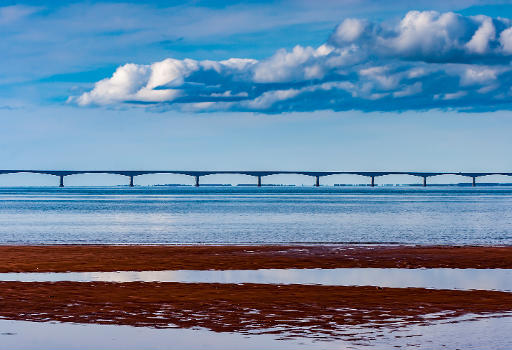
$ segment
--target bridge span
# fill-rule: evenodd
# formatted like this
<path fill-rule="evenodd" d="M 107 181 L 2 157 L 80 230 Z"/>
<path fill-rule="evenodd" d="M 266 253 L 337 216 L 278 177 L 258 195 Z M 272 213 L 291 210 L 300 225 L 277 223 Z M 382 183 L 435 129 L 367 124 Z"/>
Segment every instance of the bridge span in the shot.
<path fill-rule="evenodd" d="M 315 178 L 314 186 L 320 187 L 320 178 L 333 175 L 358 175 L 370 178 L 370 186 L 375 187 L 375 177 L 390 175 L 409 175 L 423 178 L 423 186 L 427 186 L 427 178 L 442 175 L 457 175 L 472 178 L 472 186 L 476 186 L 476 178 L 491 175 L 499 175 L 512 176 L 512 172 L 432 172 L 400 171 L 321 171 L 317 172 L 313 171 L 280 171 L 276 170 L 264 171 L 237 171 L 229 170 L 225 171 L 221 170 L 203 171 L 179 170 L 45 170 L 23 169 L 14 169 L 12 170 L 0 170 L 0 174 L 25 173 L 45 174 L 59 177 L 59 187 L 64 187 L 64 177 L 73 175 L 84 174 L 113 174 L 129 177 L 129 187 L 134 187 L 134 178 L 138 176 L 152 174 L 179 174 L 194 177 L 196 187 L 200 187 L 200 177 L 205 176 L 219 174 L 233 174 L 253 176 L 257 178 L 256 186 L 261 187 L 261 181 L 262 177 L 273 175 L 290 174 L 310 176 Z"/>

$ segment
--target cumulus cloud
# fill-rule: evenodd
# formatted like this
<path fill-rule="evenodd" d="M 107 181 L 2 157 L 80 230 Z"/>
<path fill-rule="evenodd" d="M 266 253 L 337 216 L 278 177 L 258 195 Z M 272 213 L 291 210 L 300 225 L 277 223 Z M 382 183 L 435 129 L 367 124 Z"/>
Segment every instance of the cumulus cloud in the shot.
<path fill-rule="evenodd" d="M 166 59 L 149 65 L 126 64 L 118 68 L 112 76 L 96 83 L 92 90 L 69 99 L 82 106 L 127 104 L 201 111 L 223 110 L 228 111 L 257 111 L 267 113 L 276 113 L 286 111 L 308 111 L 324 109 L 341 110 L 354 109 L 372 111 L 448 108 L 471 110 L 493 110 L 499 108 L 509 109 L 512 101 L 511 87 L 512 79 L 512 20 L 482 16 L 468 17 L 453 13 L 440 13 L 432 11 L 410 11 L 397 23 L 391 26 L 362 19 L 347 18 L 339 24 L 325 43 L 316 48 L 297 45 L 291 51 L 279 50 L 269 58 L 262 60 L 232 58 L 224 61 Z"/>

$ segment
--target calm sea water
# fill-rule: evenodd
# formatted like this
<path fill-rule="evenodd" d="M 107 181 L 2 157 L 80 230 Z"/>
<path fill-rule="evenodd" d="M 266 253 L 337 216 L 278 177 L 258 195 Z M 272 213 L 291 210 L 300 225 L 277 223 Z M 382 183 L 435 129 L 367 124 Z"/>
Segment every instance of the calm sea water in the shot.
<path fill-rule="evenodd" d="M 68 244 L 72 243 L 169 244 L 208 243 L 387 243 L 436 244 L 512 244 L 512 187 L 478 187 L 474 188 L 452 187 L 383 187 L 379 188 L 351 187 L 202 187 L 70 188 L 42 188 L 0 188 L 0 244 Z"/>

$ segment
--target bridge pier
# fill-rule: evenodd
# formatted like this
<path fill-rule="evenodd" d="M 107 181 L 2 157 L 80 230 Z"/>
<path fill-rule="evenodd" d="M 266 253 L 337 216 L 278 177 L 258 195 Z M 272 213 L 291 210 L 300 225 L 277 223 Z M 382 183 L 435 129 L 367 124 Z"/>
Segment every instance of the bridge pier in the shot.
<path fill-rule="evenodd" d="M 423 187 L 426 187 L 427 185 L 427 178 L 425 175 L 423 178 Z"/>
<path fill-rule="evenodd" d="M 371 187 L 374 187 L 375 185 L 375 176 L 371 176 Z"/>
<path fill-rule="evenodd" d="M 320 176 L 315 176 L 316 180 L 315 178 L 315 187 L 319 187 L 320 185 L 320 184 L 319 180 Z"/>
<path fill-rule="evenodd" d="M 476 185 L 476 178 L 474 175 L 472 178 L 472 187 L 475 187 Z"/>
<path fill-rule="evenodd" d="M 134 176 L 129 176 L 130 178 L 129 187 L 134 187 Z"/>
<path fill-rule="evenodd" d="M 257 176 L 257 187 L 261 187 L 261 176 Z"/>
<path fill-rule="evenodd" d="M 59 183 L 59 187 L 64 187 L 64 177 L 63 175 L 59 175 L 59 179 L 60 179 Z"/>
<path fill-rule="evenodd" d="M 199 185 L 199 176 L 194 176 L 195 180 L 195 187 L 199 187 L 200 183 Z"/>

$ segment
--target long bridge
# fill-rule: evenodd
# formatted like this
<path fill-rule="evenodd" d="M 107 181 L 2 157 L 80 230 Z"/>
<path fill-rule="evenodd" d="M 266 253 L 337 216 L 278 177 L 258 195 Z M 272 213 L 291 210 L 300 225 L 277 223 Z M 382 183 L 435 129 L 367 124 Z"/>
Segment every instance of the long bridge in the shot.
<path fill-rule="evenodd" d="M 16 169 L 18 170 L 0 170 L 0 174 L 24 173 L 45 174 L 59 177 L 59 187 L 64 187 L 64 177 L 73 175 L 84 174 L 113 174 L 129 177 L 129 187 L 134 187 L 134 178 L 138 176 L 152 174 L 174 174 L 192 176 L 195 180 L 195 186 L 199 188 L 200 182 L 200 177 L 204 176 L 220 174 L 232 174 L 253 176 L 257 178 L 257 186 L 261 188 L 261 180 L 264 176 L 288 174 L 311 176 L 315 178 L 315 186 L 320 187 L 320 178 L 333 175 L 360 175 L 371 179 L 370 186 L 375 186 L 375 177 L 391 175 L 409 175 L 423 178 L 423 186 L 427 186 L 427 178 L 442 175 L 457 175 L 472 178 L 472 186 L 476 186 L 476 178 L 491 175 L 499 175 L 512 176 L 512 173 L 504 172 L 437 172 L 393 171 L 322 171 L 318 172 L 312 171 L 234 171 L 230 170 L 226 171 L 219 170 L 205 171 L 177 170 L 26 170 Z"/>

